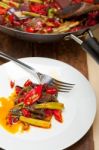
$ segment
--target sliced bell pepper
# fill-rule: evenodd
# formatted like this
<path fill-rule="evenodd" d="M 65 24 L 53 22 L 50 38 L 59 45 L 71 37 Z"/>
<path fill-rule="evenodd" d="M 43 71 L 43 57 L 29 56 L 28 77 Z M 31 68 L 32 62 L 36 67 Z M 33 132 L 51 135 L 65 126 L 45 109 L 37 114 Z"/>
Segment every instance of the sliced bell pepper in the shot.
<path fill-rule="evenodd" d="M 53 87 L 48 87 L 46 91 L 46 93 L 51 94 L 57 94 L 58 90 L 57 92 L 57 88 Z"/>
<path fill-rule="evenodd" d="M 55 102 L 48 102 L 40 104 L 35 104 L 34 108 L 37 109 L 43 109 L 41 108 L 46 109 L 55 109 L 62 110 L 64 108 L 64 104 L 63 103 Z"/>
<path fill-rule="evenodd" d="M 26 105 L 30 105 L 39 99 L 42 93 L 42 85 L 39 85 L 37 86 L 28 92 L 27 93 L 25 96 L 24 101 L 25 106 Z"/>
<path fill-rule="evenodd" d="M 10 6 L 2 2 L 0 2 L 0 6 L 3 8 L 8 9 L 10 8 Z"/>
<path fill-rule="evenodd" d="M 38 94 L 34 94 L 33 96 L 27 99 L 24 99 L 24 104 L 27 105 L 31 105 L 32 104 L 39 99 L 39 95 Z"/>
<path fill-rule="evenodd" d="M 56 120 L 62 123 L 63 121 L 62 115 L 62 111 L 60 110 L 53 110 L 53 114 Z"/>
<path fill-rule="evenodd" d="M 53 110 L 49 109 L 46 109 L 45 112 L 46 118 L 45 119 L 46 121 L 50 121 L 52 117 L 53 113 Z"/>
<path fill-rule="evenodd" d="M 41 0 L 28 0 L 29 2 L 38 3 L 43 3 L 43 1 Z"/>
<path fill-rule="evenodd" d="M 42 15 L 35 13 L 26 11 L 22 11 L 22 14 L 28 16 L 34 17 L 38 17 L 47 18 L 47 16 Z"/>
<path fill-rule="evenodd" d="M 51 123 L 47 121 L 37 119 L 29 118 L 22 116 L 20 116 L 19 120 L 25 122 L 34 126 L 36 126 L 44 128 L 50 128 L 51 127 Z"/>
<path fill-rule="evenodd" d="M 1 7 L 0 8 L 0 15 L 2 15 L 6 14 L 6 12 L 7 10 Z"/>
<path fill-rule="evenodd" d="M 28 79 L 24 84 L 24 87 L 33 86 L 33 82 L 32 81 Z"/>
<path fill-rule="evenodd" d="M 3 3 L 4 1 L 4 3 L 9 5 L 13 7 L 19 8 L 20 4 L 16 2 L 7 0 L 2 0 Z"/>
<path fill-rule="evenodd" d="M 46 5 L 40 4 L 34 3 L 36 4 L 30 4 L 30 10 L 31 12 L 36 13 L 42 15 L 46 15 L 47 13 L 46 9 Z"/>
<path fill-rule="evenodd" d="M 15 81 L 12 81 L 11 79 L 10 83 L 10 87 L 13 88 L 15 84 Z"/>

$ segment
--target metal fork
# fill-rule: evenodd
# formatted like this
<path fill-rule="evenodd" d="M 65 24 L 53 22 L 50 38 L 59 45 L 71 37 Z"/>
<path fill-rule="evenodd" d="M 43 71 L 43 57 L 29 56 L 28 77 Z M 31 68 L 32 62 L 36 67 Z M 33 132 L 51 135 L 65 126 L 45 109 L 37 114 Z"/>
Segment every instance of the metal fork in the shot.
<path fill-rule="evenodd" d="M 37 71 L 32 67 L 24 63 L 23 62 L 16 59 L 0 51 L 0 57 L 4 58 L 4 59 L 12 61 L 18 65 L 22 68 L 29 72 L 30 73 L 35 77 L 37 77 L 35 78 L 39 80 L 38 81 L 42 84 L 46 83 L 47 84 L 52 85 L 57 87 L 59 93 L 60 92 L 69 92 L 73 88 L 75 84 L 67 83 L 57 80 L 56 79 L 51 77 L 51 76 L 44 74 L 41 73 Z"/>
<path fill-rule="evenodd" d="M 75 84 L 64 82 L 58 80 L 48 75 L 39 73 L 38 71 L 37 73 L 40 79 L 41 83 L 46 83 L 50 85 L 56 86 L 56 87 L 58 90 L 58 92 L 70 92 L 68 91 L 72 90 L 72 88 L 73 88 Z"/>

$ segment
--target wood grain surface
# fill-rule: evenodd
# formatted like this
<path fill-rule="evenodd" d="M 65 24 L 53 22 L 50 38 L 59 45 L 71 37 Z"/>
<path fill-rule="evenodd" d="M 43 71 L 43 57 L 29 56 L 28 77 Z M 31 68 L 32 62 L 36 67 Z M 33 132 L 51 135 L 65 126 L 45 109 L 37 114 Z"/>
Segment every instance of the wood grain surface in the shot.
<path fill-rule="evenodd" d="M 2 33 L 0 33 L 0 50 L 16 58 L 29 57 L 44 57 L 51 58 L 55 59 L 60 60 L 71 65 L 81 72 L 82 74 L 88 78 L 87 61 L 85 52 L 80 48 L 80 46 L 73 41 L 72 40 L 66 41 L 62 41 L 54 43 L 43 43 L 41 44 L 29 42 L 17 39 L 9 36 Z M 83 138 L 81 139 L 76 143 L 70 147 L 64 150 L 94 150 L 93 132 L 91 126 L 91 128 Z M 0 58 L 0 64 L 2 64 L 6 62 L 4 59 Z M 0 150 L 2 150 L 1 148 Z"/>

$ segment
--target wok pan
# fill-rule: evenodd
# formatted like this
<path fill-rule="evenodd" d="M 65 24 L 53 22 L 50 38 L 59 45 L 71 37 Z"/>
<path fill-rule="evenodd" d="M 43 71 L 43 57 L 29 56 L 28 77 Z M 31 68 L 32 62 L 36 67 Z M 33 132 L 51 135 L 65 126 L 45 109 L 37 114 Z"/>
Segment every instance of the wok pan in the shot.
<path fill-rule="evenodd" d="M 46 34 L 29 33 L 21 31 L 11 28 L 1 25 L 0 26 L 0 31 L 7 34 L 17 38 L 29 41 L 42 43 L 47 42 L 53 42 L 58 41 L 63 39 L 65 40 L 69 39 L 73 39 L 75 41 L 79 44 L 81 45 L 81 47 L 93 57 L 98 64 L 99 62 L 99 43 L 97 39 L 93 36 L 92 31 L 98 27 L 99 27 L 99 24 L 96 25 L 91 27 L 90 27 L 79 30 L 75 32 L 58 33 Z M 83 41 L 78 37 L 84 35 L 87 33 L 89 35 L 87 39 L 84 40 L 86 41 Z"/>

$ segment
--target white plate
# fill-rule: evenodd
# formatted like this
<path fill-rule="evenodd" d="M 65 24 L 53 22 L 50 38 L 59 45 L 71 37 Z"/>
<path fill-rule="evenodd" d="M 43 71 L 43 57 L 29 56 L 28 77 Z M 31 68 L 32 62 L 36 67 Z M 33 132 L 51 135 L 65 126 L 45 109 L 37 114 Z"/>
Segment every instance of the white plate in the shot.
<path fill-rule="evenodd" d="M 63 114 L 64 121 L 62 124 L 57 122 L 53 118 L 52 122 L 52 126 L 51 129 L 43 129 L 35 127 L 34 128 L 33 126 L 29 132 L 22 133 L 12 134 L 1 128 L 0 129 L 0 147 L 4 148 L 7 150 L 41 150 L 61 150 L 68 147 L 76 142 L 85 135 L 93 123 L 96 111 L 96 100 L 95 95 L 91 86 L 87 80 L 82 74 L 72 67 L 71 66 L 59 61 L 51 59 L 35 57 L 36 58 L 30 57 L 32 58 L 24 58 L 20 60 L 32 66 L 37 69 L 37 70 L 53 76 L 61 80 L 67 82 L 74 83 L 76 84 L 72 91 L 68 93 L 59 93 L 58 97 L 59 101 L 64 103 L 65 107 Z M 3 96 L 8 96 L 11 92 L 11 90 L 9 84 L 10 80 L 15 80 L 16 84 L 21 84 L 26 80 L 29 78 L 34 80 L 29 74 L 12 62 L 10 62 L 0 66 L 0 97 Z"/>

